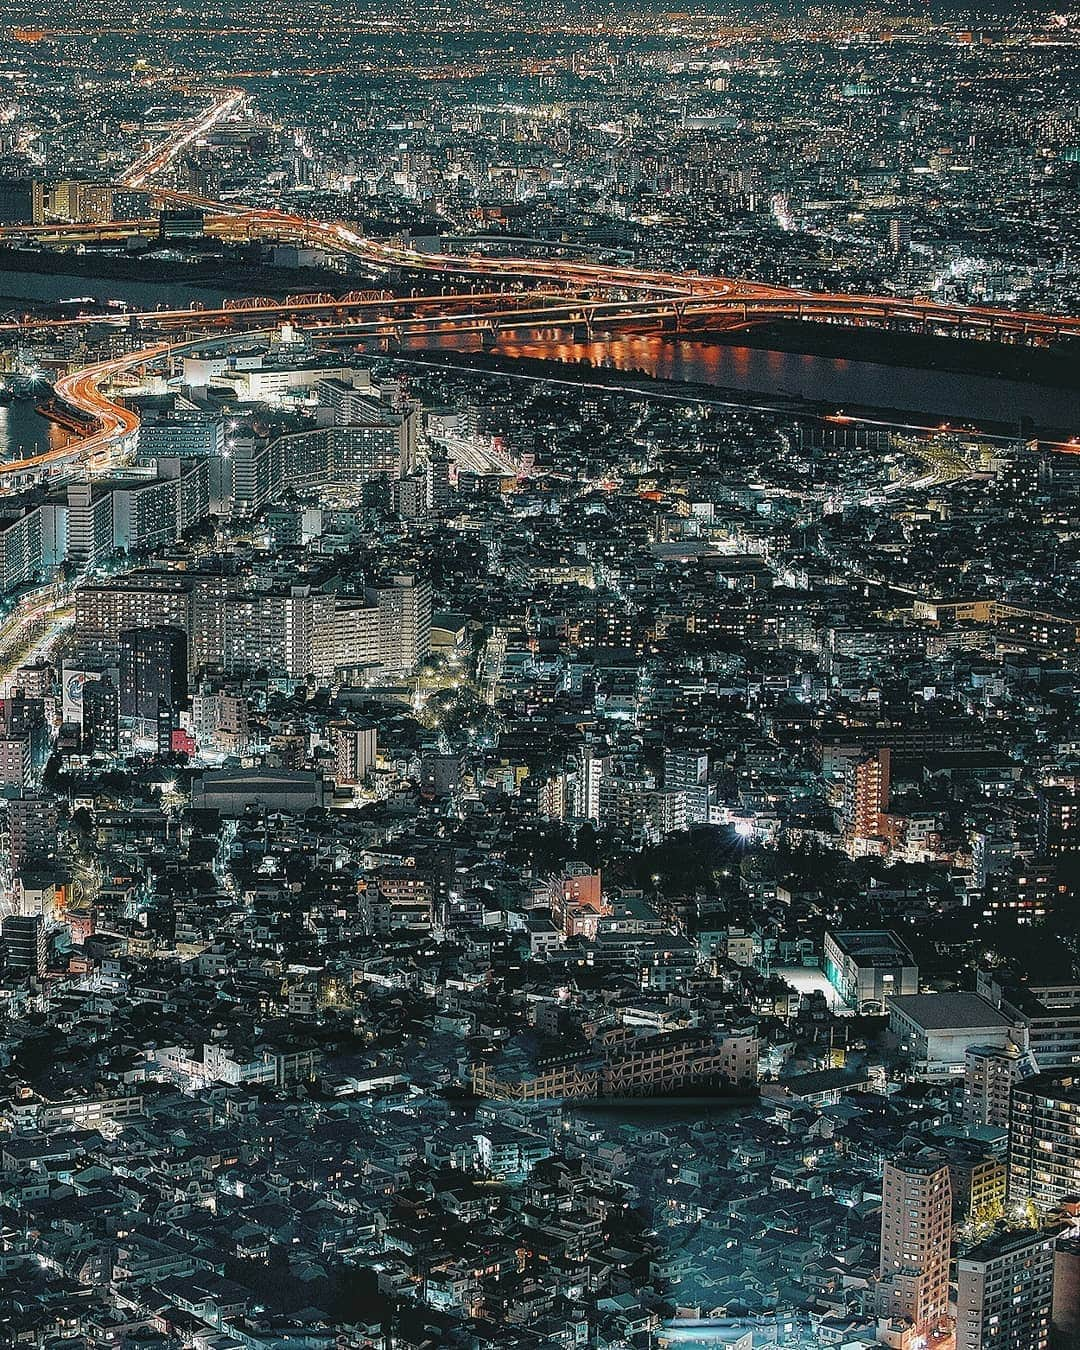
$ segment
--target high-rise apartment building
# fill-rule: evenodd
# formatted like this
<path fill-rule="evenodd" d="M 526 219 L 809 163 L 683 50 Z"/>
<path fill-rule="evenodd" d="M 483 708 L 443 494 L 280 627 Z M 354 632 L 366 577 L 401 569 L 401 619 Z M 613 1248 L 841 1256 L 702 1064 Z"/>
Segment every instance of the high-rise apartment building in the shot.
<path fill-rule="evenodd" d="M 102 483 L 85 481 L 68 484 L 66 498 L 67 514 L 66 537 L 66 557 L 75 569 L 90 569 L 102 558 L 107 556 L 113 548 L 113 495 Z"/>
<path fill-rule="evenodd" d="M 424 467 L 425 491 L 425 502 L 427 509 L 437 516 L 445 513 L 450 507 L 456 482 L 456 465 L 444 450 L 437 449 L 432 451 Z"/>
<path fill-rule="evenodd" d="M 842 832 L 850 850 L 858 850 L 862 841 L 882 838 L 888 833 L 888 824 L 885 818 L 889 803 L 891 762 L 891 751 L 884 747 L 848 762 L 845 767 Z"/>
<path fill-rule="evenodd" d="M 1054 1279 L 1054 1236 L 1045 1229 L 1011 1231 L 989 1238 L 958 1258 L 956 1350 L 1046 1350 L 1049 1345 Z"/>
<path fill-rule="evenodd" d="M 18 510 L 0 517 L 0 596 L 41 575 L 44 567 L 43 511 L 39 505 L 26 510 Z"/>
<path fill-rule="evenodd" d="M 84 747 L 107 754 L 116 752 L 119 745 L 119 689 L 111 676 L 107 672 L 99 679 L 87 681 L 82 693 L 82 726 Z"/>
<path fill-rule="evenodd" d="M 573 784 L 572 814 L 581 819 L 598 822 L 601 814 L 601 784 L 611 765 L 611 756 L 597 754 L 593 746 L 586 744 L 580 749 Z"/>
<path fill-rule="evenodd" d="M 329 594 L 316 597 L 312 643 L 312 670 L 318 679 L 331 679 L 337 670 L 348 669 L 361 676 L 365 668 L 377 667 L 381 661 L 380 618 L 378 606 L 363 598 Z"/>
<path fill-rule="evenodd" d="M 947 1317 L 948 1309 L 952 1201 L 948 1162 L 941 1154 L 926 1149 L 888 1161 L 884 1167 L 881 1230 L 880 1275 L 876 1293 L 877 1315 L 893 1322 L 909 1322 L 920 1335 L 930 1332 Z"/>
<path fill-rule="evenodd" d="M 7 967 L 12 971 L 40 978 L 45 973 L 47 962 L 47 940 L 45 920 L 40 914 L 26 915 L 9 915 L 3 919 L 2 932 Z"/>
<path fill-rule="evenodd" d="M 32 188 L 31 209 L 34 224 L 40 224 L 50 220 L 107 223 L 113 219 L 114 203 L 114 190 L 109 184 L 89 182 L 75 179 L 65 179 L 49 183 L 35 181 Z"/>
<path fill-rule="evenodd" d="M 1080 794 L 1061 788 L 1043 790 L 1039 795 L 1038 830 L 1038 854 L 1045 858 L 1080 862 Z"/>
<path fill-rule="evenodd" d="M 335 781 L 340 784 L 356 784 L 362 782 L 375 760 L 377 749 L 377 734 L 375 726 L 361 726 L 351 723 L 341 723 L 331 726 L 335 756 Z"/>
<path fill-rule="evenodd" d="M 910 251 L 912 237 L 912 227 L 910 219 L 906 217 L 892 217 L 889 222 L 889 250 L 892 255 L 899 256 Z"/>
<path fill-rule="evenodd" d="M 432 590 L 430 583 L 409 574 L 398 574 L 390 578 L 389 584 L 368 590 L 368 601 L 378 606 L 381 661 L 387 668 L 404 673 L 411 672 L 431 649 Z"/>
<path fill-rule="evenodd" d="M 682 793 L 685 800 L 685 824 L 708 823 L 709 807 L 708 774 L 709 764 L 708 755 L 703 750 L 666 747 L 663 756 L 663 780 L 664 788 Z"/>
<path fill-rule="evenodd" d="M 1080 1344 L 1080 1239 L 1073 1237 L 1060 1237 L 1055 1246 L 1051 1321 L 1055 1345 L 1063 1350 L 1075 1350 Z"/>
<path fill-rule="evenodd" d="M 1069 1073 L 1053 1074 L 1047 1073 L 1034 1076 L 1014 1086 L 1011 1095 L 1009 1127 L 1009 1199 L 1013 1202 L 1032 1202 L 1041 1209 L 1052 1209 L 1068 1196 L 1080 1194 L 1080 1075 Z"/>
<path fill-rule="evenodd" d="M 46 862 L 56 857 L 58 845 L 58 812 L 55 803 L 36 794 L 28 793 L 21 796 L 9 798 L 6 802 L 7 830 L 7 866 L 13 875 L 27 867 Z"/>
<path fill-rule="evenodd" d="M 1003 1047 L 989 1045 L 969 1046 L 965 1052 L 964 1093 L 964 1121 L 969 1124 L 1008 1129 L 1010 1096 L 1014 1083 L 1036 1072 L 1030 1052 L 1011 1042 Z"/>
<path fill-rule="evenodd" d="M 0 734 L 0 786 L 22 788 L 29 786 L 31 781 L 31 748 L 29 734 Z"/>
<path fill-rule="evenodd" d="M 75 634 L 80 647 L 98 656 L 118 652 L 118 635 L 125 629 L 168 626 L 190 634 L 192 615 L 192 583 L 188 578 L 177 573 L 138 572 L 106 583 L 78 587 L 75 599 Z"/>
<path fill-rule="evenodd" d="M 162 627 L 126 630 L 120 634 L 119 693 L 119 712 L 122 723 L 139 736 L 157 741 L 159 749 L 168 749 L 172 729 L 178 724 L 176 715 L 187 699 L 187 638 L 178 628 Z"/>

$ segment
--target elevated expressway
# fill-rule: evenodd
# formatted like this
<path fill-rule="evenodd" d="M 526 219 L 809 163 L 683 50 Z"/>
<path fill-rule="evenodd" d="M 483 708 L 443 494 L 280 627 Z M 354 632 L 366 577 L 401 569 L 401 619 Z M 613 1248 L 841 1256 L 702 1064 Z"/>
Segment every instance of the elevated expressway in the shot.
<path fill-rule="evenodd" d="M 217 96 L 212 105 L 134 162 L 122 183 L 150 191 L 162 203 L 196 206 L 208 212 L 218 229 L 229 225 L 250 237 L 285 239 L 360 260 L 375 277 L 389 279 L 406 274 L 429 274 L 474 287 L 448 294 L 396 297 L 385 291 L 287 297 L 285 301 L 230 302 L 218 308 L 192 307 L 47 320 L 27 319 L 0 324 L 0 334 L 103 325 L 147 330 L 147 346 L 63 377 L 56 385 L 57 398 L 94 420 L 95 431 L 83 439 L 24 460 L 0 464 L 0 490 L 78 466 L 92 472 L 106 469 L 131 445 L 138 417 L 110 394 L 108 386 L 127 373 L 228 332 L 266 331 L 268 322 L 302 322 L 306 329 L 391 351 L 416 340 L 469 336 L 491 346 L 502 336 L 555 335 L 586 340 L 613 333 L 695 333 L 739 329 L 778 319 L 810 320 L 980 336 L 1001 341 L 1043 343 L 1080 336 L 1080 318 L 991 308 L 949 305 L 922 299 L 798 291 L 745 280 L 557 258 L 512 258 L 427 252 L 366 238 L 344 222 L 309 219 L 291 212 L 220 202 L 151 186 L 149 181 L 180 153 L 242 106 L 246 96 L 231 89 Z"/>
<path fill-rule="evenodd" d="M 981 336 L 1006 341 L 1050 342 L 1065 337 L 1080 337 L 1080 318 L 946 304 L 926 300 L 785 290 L 736 279 L 684 279 L 696 287 L 692 292 L 665 291 L 645 281 L 637 293 L 620 278 L 593 289 L 575 285 L 565 270 L 558 286 L 547 271 L 539 275 L 528 290 L 493 290 L 395 298 L 389 291 L 354 291 L 340 297 L 323 294 L 296 295 L 281 301 L 260 298 L 227 302 L 219 307 L 196 306 L 145 311 L 124 311 L 50 319 L 13 319 L 0 322 L 0 332 L 59 331 L 99 326 L 129 329 L 148 328 L 161 333 L 265 327 L 267 319 L 318 324 L 333 321 L 355 324 L 359 338 L 376 322 L 386 338 L 435 337 L 468 329 L 497 336 L 502 332 L 569 327 L 584 337 L 613 332 L 694 334 L 744 328 L 779 319 L 810 320 Z"/>

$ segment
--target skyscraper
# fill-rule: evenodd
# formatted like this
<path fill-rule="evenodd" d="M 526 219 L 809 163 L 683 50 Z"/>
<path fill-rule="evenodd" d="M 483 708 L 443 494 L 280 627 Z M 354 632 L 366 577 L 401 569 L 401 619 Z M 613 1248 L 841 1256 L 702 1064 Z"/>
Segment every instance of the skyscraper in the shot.
<path fill-rule="evenodd" d="M 881 1230 L 880 1277 L 876 1293 L 878 1316 L 894 1321 L 910 1322 L 919 1334 L 928 1333 L 944 1319 L 948 1311 L 950 1242 L 951 1238 L 951 1188 L 947 1161 L 941 1154 L 925 1149 L 888 1161 L 884 1167 Z"/>

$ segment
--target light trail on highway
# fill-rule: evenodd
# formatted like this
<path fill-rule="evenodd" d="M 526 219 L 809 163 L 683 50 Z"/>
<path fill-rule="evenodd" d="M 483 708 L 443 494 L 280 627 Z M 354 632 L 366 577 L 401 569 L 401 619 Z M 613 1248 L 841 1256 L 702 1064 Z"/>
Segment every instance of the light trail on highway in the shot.
<path fill-rule="evenodd" d="M 126 188 L 142 188 L 148 180 L 189 147 L 246 102 L 246 95 L 241 90 L 229 90 L 221 94 L 210 107 L 190 122 L 177 128 L 166 141 L 148 150 L 131 165 L 119 181 Z"/>
<path fill-rule="evenodd" d="M 8 331 L 71 327 L 154 324 L 159 330 L 200 328 L 207 340 L 215 327 L 246 331 L 270 318 L 311 320 L 309 327 L 328 336 L 346 335 L 398 345 L 418 336 L 437 337 L 472 334 L 495 342 L 502 335 L 543 329 L 675 334 L 738 329 L 779 319 L 812 320 L 874 326 L 900 324 L 932 331 L 978 334 L 1001 340 L 1080 338 L 1080 318 L 945 304 L 919 299 L 798 291 L 745 280 L 558 259 L 504 258 L 430 253 L 369 239 L 344 222 L 313 220 L 291 212 L 220 202 L 147 184 L 190 145 L 246 104 L 244 92 L 231 89 L 220 93 L 211 105 L 134 161 L 120 183 L 151 191 L 159 201 L 211 211 L 216 221 L 236 221 L 253 237 L 265 235 L 301 242 L 358 259 L 387 274 L 409 271 L 462 279 L 556 287 L 558 292 L 502 291 L 411 297 L 297 297 L 278 303 L 152 311 L 56 320 L 18 320 L 0 326 Z M 160 359 L 177 347 L 160 338 L 148 346 L 67 374 L 56 383 L 56 398 L 94 421 L 94 432 L 64 446 L 24 459 L 0 464 L 0 485 L 25 486 L 36 478 L 80 465 L 92 473 L 111 468 L 138 430 L 138 415 L 103 391 L 118 376 Z M 1074 443 L 1051 442 L 1049 448 L 1076 452 Z M 188 332 L 184 346 L 198 345 Z"/>

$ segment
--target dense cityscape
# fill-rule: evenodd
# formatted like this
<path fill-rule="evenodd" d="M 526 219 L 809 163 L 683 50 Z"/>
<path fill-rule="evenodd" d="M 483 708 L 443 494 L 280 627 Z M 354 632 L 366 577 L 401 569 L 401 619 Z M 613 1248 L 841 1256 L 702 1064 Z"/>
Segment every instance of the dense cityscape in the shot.
<path fill-rule="evenodd" d="M 282 0 L 251 15 L 225 3 L 0 4 L 0 1350 L 705 1350 L 716 1345 L 963 1350 L 1079 1350 L 1080 1300 L 1080 14 L 1040 8 L 757 6 L 666 11 L 641 4 L 400 6 Z"/>

